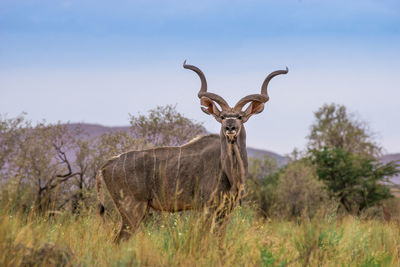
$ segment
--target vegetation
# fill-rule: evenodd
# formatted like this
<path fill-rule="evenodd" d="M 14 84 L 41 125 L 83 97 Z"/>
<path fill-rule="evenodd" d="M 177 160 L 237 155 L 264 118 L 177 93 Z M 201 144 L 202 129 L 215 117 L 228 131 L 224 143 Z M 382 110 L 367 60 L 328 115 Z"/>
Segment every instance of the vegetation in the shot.
<path fill-rule="evenodd" d="M 247 200 L 257 204 L 258 209 L 260 214 L 266 217 L 272 216 L 272 212 L 275 205 L 277 196 L 276 193 L 276 188 L 278 179 L 278 175 L 275 174 L 278 170 L 278 165 L 275 159 L 268 156 L 265 156 L 262 160 L 257 158 L 250 158 L 249 163 L 249 173 L 248 180 L 246 184 L 246 190 L 248 193 Z"/>
<path fill-rule="evenodd" d="M 103 163 L 111 157 L 126 151 L 151 147 L 158 145 L 174 145 L 184 143 L 205 131 L 201 124 L 191 121 L 178 112 L 174 106 L 158 107 L 149 111 L 148 115 L 131 116 L 131 127 L 129 132 L 123 131 L 110 132 L 93 139 L 88 138 L 81 129 L 70 129 L 67 124 L 47 124 L 43 122 L 33 125 L 22 116 L 12 119 L 0 117 L 0 179 L 4 196 L 18 196 L 12 200 L 16 207 L 21 206 L 25 209 L 43 213 L 69 209 L 77 213 L 83 206 L 87 208 L 93 206 L 96 200 L 93 190 L 96 172 Z"/>
<path fill-rule="evenodd" d="M 311 217 L 322 207 L 326 206 L 335 207 L 346 212 L 360 215 L 362 211 L 382 206 L 384 201 L 393 197 L 390 186 L 391 184 L 388 178 L 399 173 L 398 165 L 393 162 L 383 164 L 378 161 L 381 150 L 368 129 L 367 124 L 355 118 L 354 114 L 349 114 L 344 106 L 332 104 L 322 106 L 315 114 L 315 121 L 311 127 L 307 150 L 303 152 L 295 150 L 290 161 L 285 167 L 278 171 L 273 159 L 267 157 L 263 160 L 257 159 L 250 160 L 248 188 L 249 197 L 257 206 L 261 214 L 267 217 L 276 216 L 291 218 L 306 214 Z"/>
<path fill-rule="evenodd" d="M 348 112 L 345 106 L 332 103 L 323 105 L 319 110 L 314 113 L 315 117 L 315 122 L 311 125 L 310 132 L 308 136 L 308 151 L 316 150 L 319 151 L 325 148 L 339 148 L 351 153 L 365 155 L 371 157 L 376 157 L 380 155 L 382 149 L 374 140 L 374 134 L 369 129 L 367 123 L 357 119 L 355 115 Z"/>
<path fill-rule="evenodd" d="M 209 215 L 201 212 L 163 213 L 152 213 L 130 240 L 117 246 L 112 241 L 118 228 L 119 219 L 109 199 L 107 203 L 109 212 L 104 222 L 96 213 L 96 198 L 93 187 L 96 171 L 107 158 L 125 151 L 161 145 L 175 145 L 184 143 L 205 131 L 201 124 L 191 121 L 175 110 L 174 106 L 159 107 L 149 111 L 148 115 L 131 116 L 131 128 L 129 132 L 110 132 L 91 140 L 80 129 L 70 130 L 67 125 L 39 123 L 34 126 L 22 116 L 12 119 L 0 117 L 0 266 L 38 266 L 47 265 L 70 266 L 129 266 L 133 265 L 160 266 L 350 266 L 400 266 L 400 200 L 392 196 L 388 177 L 400 172 L 396 163 L 382 164 L 376 159 L 382 151 L 365 124 L 358 120 L 341 105 L 325 105 L 315 113 L 316 121 L 311 127 L 307 151 L 295 151 L 287 165 L 280 169 L 273 158 L 250 159 L 245 201 L 234 212 L 229 222 L 226 237 L 221 239 L 206 222 Z"/>
<path fill-rule="evenodd" d="M 364 209 L 378 204 L 383 200 L 393 197 L 388 186 L 390 184 L 389 177 L 399 173 L 398 165 L 393 162 L 386 164 L 379 163 L 378 157 L 382 149 L 373 141 L 373 136 L 369 131 L 366 123 L 359 120 L 352 114 L 348 114 L 345 107 L 334 104 L 322 106 L 315 114 L 316 120 L 311 127 L 311 132 L 309 136 L 309 142 L 308 151 L 311 161 L 316 166 L 316 173 L 319 179 L 324 182 L 332 197 L 336 198 L 344 209 L 348 212 L 354 212 L 358 213 Z"/>
<path fill-rule="evenodd" d="M 203 135 L 207 132 L 202 125 L 185 117 L 180 113 L 176 111 L 176 106 L 168 105 L 164 107 L 160 106 L 149 111 L 147 115 L 130 116 L 130 121 L 132 133 L 135 137 L 143 140 L 147 144 L 151 144 L 155 146 L 175 146 L 184 144 L 194 137 L 199 135 Z"/>
<path fill-rule="evenodd" d="M 382 164 L 373 158 L 369 158 L 354 154 L 339 148 L 329 149 L 325 148 L 321 151 L 312 151 L 313 162 L 316 166 L 316 172 L 320 180 L 324 182 L 333 196 L 337 198 L 344 208 L 349 212 L 353 211 L 358 213 L 364 209 L 376 205 L 382 200 L 393 197 L 388 186 L 389 182 L 388 177 L 399 173 L 394 163 Z"/>
<path fill-rule="evenodd" d="M 279 180 L 276 187 L 277 197 L 277 209 L 276 213 L 285 218 L 299 217 L 303 215 L 312 218 L 318 210 L 322 209 L 324 206 L 328 206 L 329 196 L 327 189 L 324 183 L 320 181 L 315 173 L 314 167 L 308 161 L 302 160 L 304 161 L 295 161 L 289 164 L 279 175 Z"/>
<path fill-rule="evenodd" d="M 383 223 L 377 220 L 363 220 L 349 215 L 342 218 L 335 217 L 334 212 L 320 212 L 312 219 L 301 217 L 299 221 L 285 220 L 274 218 L 267 220 L 257 217 L 252 208 L 247 206 L 237 208 L 230 221 L 225 239 L 222 243 L 216 236 L 202 227 L 203 217 L 197 213 L 171 214 L 160 214 L 149 219 L 130 240 L 118 246 L 113 244 L 112 239 L 116 229 L 115 221 L 108 220 L 104 222 L 90 210 L 83 212 L 79 215 L 72 215 L 68 212 L 62 212 L 51 218 L 30 215 L 20 212 L 12 211 L 1 205 L 0 213 L 0 266 L 18 266 L 22 265 L 39 266 L 47 265 L 70 266 L 221 266 L 387 266 L 399 266 L 400 229 L 398 221 Z"/>

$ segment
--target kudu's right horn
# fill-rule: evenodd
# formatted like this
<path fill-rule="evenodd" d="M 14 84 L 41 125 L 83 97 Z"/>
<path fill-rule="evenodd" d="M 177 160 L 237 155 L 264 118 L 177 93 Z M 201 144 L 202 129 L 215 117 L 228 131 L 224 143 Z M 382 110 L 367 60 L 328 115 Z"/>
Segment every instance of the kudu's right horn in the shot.
<path fill-rule="evenodd" d="M 218 103 L 222 110 L 230 110 L 230 108 L 226 101 L 220 96 L 216 94 L 209 92 L 207 92 L 207 82 L 205 76 L 201 70 L 198 67 L 191 65 L 186 64 L 186 59 L 183 64 L 183 68 L 189 69 L 197 73 L 200 78 L 201 82 L 201 87 L 198 96 L 201 100 L 201 97 L 205 96 Z"/>

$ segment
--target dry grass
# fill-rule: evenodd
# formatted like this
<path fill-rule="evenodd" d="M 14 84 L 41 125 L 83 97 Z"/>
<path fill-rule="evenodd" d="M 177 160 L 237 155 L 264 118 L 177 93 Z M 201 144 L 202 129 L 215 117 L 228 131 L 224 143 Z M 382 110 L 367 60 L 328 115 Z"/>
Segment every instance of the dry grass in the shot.
<path fill-rule="evenodd" d="M 74 266 L 233 266 L 400 266 L 400 225 L 396 222 L 384 222 L 376 220 L 361 220 L 351 216 L 346 216 L 339 219 L 326 213 L 321 213 L 311 220 L 302 218 L 298 221 L 268 220 L 258 218 L 253 210 L 247 207 L 240 207 L 236 209 L 229 223 L 225 239 L 221 241 L 215 233 L 211 233 L 205 223 L 205 217 L 198 213 L 168 214 L 157 214 L 142 225 L 132 239 L 119 245 L 114 245 L 112 241 L 117 225 L 111 220 L 104 222 L 90 210 L 80 216 L 72 216 L 67 213 L 59 214 L 50 219 L 11 211 L 6 207 L 2 207 L 0 213 L 0 266 L 18 266 L 22 265 L 39 266 L 47 265 Z"/>

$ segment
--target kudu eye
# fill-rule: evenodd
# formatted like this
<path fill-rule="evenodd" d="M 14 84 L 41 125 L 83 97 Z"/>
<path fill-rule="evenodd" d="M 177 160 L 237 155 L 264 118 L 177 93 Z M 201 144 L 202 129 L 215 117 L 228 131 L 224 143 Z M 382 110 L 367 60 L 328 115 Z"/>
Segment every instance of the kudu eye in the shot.
<path fill-rule="evenodd" d="M 242 118 L 242 116 L 239 115 L 238 118 L 240 121 Z"/>
<path fill-rule="evenodd" d="M 224 116 L 220 116 L 220 117 L 223 121 L 225 118 Z"/>

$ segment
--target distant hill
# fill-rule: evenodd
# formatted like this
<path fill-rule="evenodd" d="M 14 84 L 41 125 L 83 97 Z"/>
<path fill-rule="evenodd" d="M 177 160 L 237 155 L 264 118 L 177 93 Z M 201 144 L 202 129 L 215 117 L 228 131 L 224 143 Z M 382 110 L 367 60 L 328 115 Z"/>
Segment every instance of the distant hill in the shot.
<path fill-rule="evenodd" d="M 381 157 L 381 161 L 384 163 L 387 163 L 391 161 L 394 161 L 400 164 L 400 153 L 397 153 L 393 154 L 387 154 Z"/>
<path fill-rule="evenodd" d="M 387 162 L 393 161 L 397 163 L 398 164 L 400 164 L 400 153 L 397 153 L 393 154 L 388 154 L 381 157 L 381 161 L 384 163 L 389 163 Z M 400 175 L 392 176 L 390 180 L 394 183 L 398 185 L 400 185 Z"/>
<path fill-rule="evenodd" d="M 248 157 L 262 158 L 266 155 L 276 159 L 279 167 L 282 167 L 287 164 L 288 160 L 287 158 L 278 154 L 277 153 L 266 150 L 257 149 L 249 147 L 247 147 Z"/>
<path fill-rule="evenodd" d="M 115 127 L 111 127 L 103 126 L 98 124 L 80 123 L 68 123 L 70 124 L 66 124 L 68 130 L 74 130 L 78 128 L 82 130 L 88 137 L 88 138 L 92 138 L 97 137 L 103 134 L 103 133 L 121 131 L 129 131 L 130 127 L 128 126 Z"/>
<path fill-rule="evenodd" d="M 123 131 L 127 131 L 131 128 L 129 126 L 111 127 L 104 126 L 96 124 L 80 123 L 72 123 L 67 125 L 68 129 L 74 129 L 80 127 L 83 132 L 90 138 L 96 137 L 102 134 L 108 132 Z M 279 167 L 281 167 L 287 164 L 287 158 L 277 153 L 271 151 L 247 147 L 248 155 L 250 157 L 262 158 L 266 155 L 270 156 L 276 159 Z M 381 161 L 384 163 L 387 163 L 391 161 L 397 161 L 400 165 L 400 153 L 395 154 L 388 154 L 381 157 Z M 400 186 L 400 176 L 398 175 L 391 178 L 392 182 Z"/>
<path fill-rule="evenodd" d="M 110 132 L 121 131 L 129 131 L 130 127 L 129 126 L 111 127 L 104 126 L 96 124 L 80 123 L 71 123 L 67 124 L 67 128 L 71 130 L 78 128 L 80 128 L 89 138 L 93 138 L 99 136 L 104 133 Z M 287 162 L 286 158 L 274 152 L 248 147 L 247 149 L 249 157 L 253 157 L 262 158 L 266 155 L 270 156 L 276 159 L 279 167 L 284 166 Z"/>

